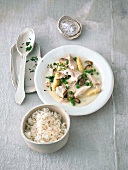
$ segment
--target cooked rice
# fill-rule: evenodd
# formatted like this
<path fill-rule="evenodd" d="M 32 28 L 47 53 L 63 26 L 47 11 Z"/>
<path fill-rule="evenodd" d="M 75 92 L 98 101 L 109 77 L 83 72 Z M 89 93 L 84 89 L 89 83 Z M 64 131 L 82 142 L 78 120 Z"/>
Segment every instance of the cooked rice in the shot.
<path fill-rule="evenodd" d="M 43 109 L 37 111 L 32 114 L 31 117 L 28 118 L 26 122 L 25 132 L 24 132 L 26 137 L 31 140 L 37 142 L 41 143 L 52 142 L 59 140 L 66 132 L 66 123 L 62 122 L 62 118 L 61 115 L 55 112 L 51 111 L 47 108 L 43 108 Z"/>

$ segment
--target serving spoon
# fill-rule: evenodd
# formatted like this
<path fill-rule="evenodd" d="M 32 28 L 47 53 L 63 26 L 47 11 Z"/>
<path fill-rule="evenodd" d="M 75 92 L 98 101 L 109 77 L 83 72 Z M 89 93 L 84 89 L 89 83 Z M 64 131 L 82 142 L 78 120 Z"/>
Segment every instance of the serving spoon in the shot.
<path fill-rule="evenodd" d="M 22 56 L 21 62 L 19 70 L 18 81 L 18 83 L 15 95 L 15 101 L 16 103 L 21 104 L 23 101 L 25 97 L 24 82 L 25 71 L 26 59 L 27 56 L 33 49 L 35 41 L 35 34 L 33 30 L 34 29 L 29 28 L 25 28 L 27 29 L 24 29 L 22 33 L 19 35 L 16 45 L 18 53 Z"/>

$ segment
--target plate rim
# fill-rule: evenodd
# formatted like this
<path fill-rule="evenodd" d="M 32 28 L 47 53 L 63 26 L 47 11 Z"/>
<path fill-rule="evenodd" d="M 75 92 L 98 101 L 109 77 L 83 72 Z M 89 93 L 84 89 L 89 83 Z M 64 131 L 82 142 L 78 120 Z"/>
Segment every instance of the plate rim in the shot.
<path fill-rule="evenodd" d="M 39 92 L 38 89 L 38 84 L 36 80 L 37 78 L 38 70 L 42 61 L 44 61 L 47 56 L 48 55 L 59 49 L 69 47 L 67 48 L 72 47 L 76 47 L 76 46 L 80 48 L 84 48 L 86 50 L 96 54 L 97 55 L 104 61 L 107 66 L 107 67 L 109 70 L 109 72 L 111 76 L 111 87 L 108 94 L 107 95 L 105 100 L 103 101 L 101 101 L 100 106 L 99 106 L 93 110 L 85 114 L 85 113 L 74 114 L 70 113 L 69 109 L 70 109 L 70 108 L 67 110 L 65 109 L 65 105 L 61 105 L 63 104 L 57 102 L 56 100 L 56 106 L 57 104 L 58 103 L 58 106 L 61 107 L 66 110 L 67 113 L 71 116 L 82 116 L 91 114 L 99 110 L 100 109 L 107 103 L 111 96 L 113 91 L 114 85 L 114 77 L 113 72 L 111 68 L 111 67 L 108 62 L 102 55 L 95 51 L 86 47 L 79 45 L 63 45 L 65 46 L 60 46 L 56 48 L 52 49 L 52 50 L 45 54 L 39 62 L 37 67 L 35 71 L 34 81 L 35 83 L 35 87 L 38 95 L 41 100 L 44 104 L 52 104 L 48 102 L 43 98 L 42 97 Z M 94 102 L 92 102 L 89 104 L 84 106 L 78 107 L 74 107 L 77 108 L 83 108 L 91 104 L 92 103 Z M 94 100 L 95 101 L 97 98 Z M 53 100 L 55 100 L 54 98 Z"/>

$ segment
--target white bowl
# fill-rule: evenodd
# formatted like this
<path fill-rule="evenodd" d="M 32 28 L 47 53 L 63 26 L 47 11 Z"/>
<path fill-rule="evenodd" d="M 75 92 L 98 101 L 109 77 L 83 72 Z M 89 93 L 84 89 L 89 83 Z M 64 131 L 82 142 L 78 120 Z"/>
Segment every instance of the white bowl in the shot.
<path fill-rule="evenodd" d="M 30 148 L 38 152 L 45 153 L 51 153 L 55 152 L 63 147 L 67 142 L 69 136 L 70 122 L 70 118 L 68 114 L 61 108 L 54 105 L 40 105 L 38 106 L 37 106 L 28 111 L 27 114 L 23 117 L 21 125 L 21 133 L 25 141 Z M 32 141 L 27 138 L 24 133 L 25 125 L 25 123 L 28 117 L 30 117 L 31 114 L 36 111 L 41 109 L 43 108 L 49 108 L 49 109 L 58 113 L 62 116 L 63 121 L 67 124 L 67 130 L 63 137 L 58 140 L 54 142 L 40 143 Z"/>
<path fill-rule="evenodd" d="M 108 63 L 101 55 L 96 52 L 92 50 L 81 46 L 75 45 L 65 45 L 67 46 L 62 46 L 55 49 L 47 53 L 40 61 L 36 69 L 35 74 L 35 79 L 34 77 L 35 82 L 35 86 L 39 97 L 42 101 L 43 103 L 48 104 L 53 104 L 64 108 L 64 109 L 69 115 L 76 116 L 87 115 L 96 111 L 105 105 L 106 103 L 109 99 L 111 95 L 113 90 L 114 82 L 113 73 L 111 68 Z M 102 91 L 94 101 L 89 104 L 82 107 L 76 107 L 63 105 L 63 104 L 58 102 L 50 96 L 50 94 L 46 91 L 43 90 L 46 89 L 45 84 L 45 78 L 47 70 L 47 65 L 56 61 L 62 57 L 64 57 L 69 53 L 74 56 L 78 56 L 83 59 L 93 61 L 94 63 L 98 68 L 102 77 Z"/>

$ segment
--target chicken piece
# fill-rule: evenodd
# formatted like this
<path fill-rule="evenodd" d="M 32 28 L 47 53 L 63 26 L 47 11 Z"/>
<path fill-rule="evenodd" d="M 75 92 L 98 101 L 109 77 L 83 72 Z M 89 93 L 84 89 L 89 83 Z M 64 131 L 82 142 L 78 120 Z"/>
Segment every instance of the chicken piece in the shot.
<path fill-rule="evenodd" d="M 67 58 L 69 62 L 69 66 L 72 70 L 76 70 L 77 69 L 77 65 L 76 61 L 74 61 L 72 56 L 69 54 L 68 54 Z"/>
<path fill-rule="evenodd" d="M 92 83 L 95 88 L 97 84 L 98 85 L 101 83 L 99 81 L 95 79 L 96 78 L 88 73 L 87 74 L 88 79 L 92 82 Z"/>
<path fill-rule="evenodd" d="M 74 78 L 76 82 L 81 78 L 82 73 L 79 71 L 77 70 L 73 72 L 74 74 Z"/>
<path fill-rule="evenodd" d="M 75 80 L 77 82 L 81 77 L 82 73 L 77 70 L 67 69 L 63 71 L 60 72 L 65 75 L 70 75 L 71 76 L 68 81 L 70 83 L 74 82 Z"/>
<path fill-rule="evenodd" d="M 57 93 L 59 97 L 64 98 L 64 97 L 67 93 L 67 91 L 65 85 L 60 86 L 56 87 L 56 93 Z"/>
<path fill-rule="evenodd" d="M 84 86 L 80 88 L 79 88 L 74 95 L 75 97 L 76 98 L 80 96 L 88 90 L 91 86 Z"/>
<path fill-rule="evenodd" d="M 97 88 L 95 89 L 90 90 L 92 91 L 87 92 L 86 96 L 89 96 L 97 94 L 101 92 L 101 88 Z"/>
<path fill-rule="evenodd" d="M 76 62 L 77 60 L 77 65 L 78 69 L 82 74 L 84 70 L 83 67 L 81 60 L 78 56 L 77 58 Z"/>
<path fill-rule="evenodd" d="M 59 87 L 60 81 L 58 78 L 60 75 L 60 73 L 56 72 L 54 80 L 52 86 L 52 90 L 55 90 L 58 85 Z"/>
<path fill-rule="evenodd" d="M 63 71 L 59 71 L 63 74 L 66 75 L 70 75 L 72 78 L 74 75 L 73 70 L 71 69 L 67 69 Z"/>

